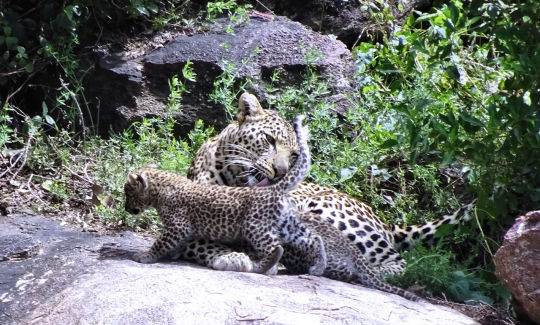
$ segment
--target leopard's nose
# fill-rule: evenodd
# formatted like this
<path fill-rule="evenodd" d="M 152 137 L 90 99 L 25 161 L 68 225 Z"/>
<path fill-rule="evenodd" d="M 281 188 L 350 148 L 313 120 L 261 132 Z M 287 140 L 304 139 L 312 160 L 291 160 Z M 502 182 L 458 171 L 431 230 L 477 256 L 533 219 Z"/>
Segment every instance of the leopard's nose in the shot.
<path fill-rule="evenodd" d="M 280 178 L 284 176 L 287 172 L 288 169 L 287 166 L 281 165 L 274 165 L 274 178 Z"/>

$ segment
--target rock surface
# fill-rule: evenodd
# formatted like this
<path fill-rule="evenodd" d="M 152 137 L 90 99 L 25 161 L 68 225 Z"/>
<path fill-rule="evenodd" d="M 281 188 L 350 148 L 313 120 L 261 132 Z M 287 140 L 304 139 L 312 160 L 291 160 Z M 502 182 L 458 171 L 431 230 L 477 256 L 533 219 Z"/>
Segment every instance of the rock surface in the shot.
<path fill-rule="evenodd" d="M 432 305 L 426 302 L 415 303 L 396 296 L 320 277 L 279 275 L 275 276 L 215 271 L 184 262 L 165 262 L 148 265 L 138 264 L 126 258 L 130 252 L 148 247 L 150 241 L 132 233 L 125 233 L 120 236 L 105 236 L 94 233 L 85 233 L 61 226 L 58 222 L 37 217 L 1 217 L 0 222 L 0 238 L 29 236 L 33 239 L 26 245 L 19 245 L 23 251 L 35 246 L 34 242 L 39 242 L 40 252 L 29 259 L 10 259 L 0 263 L 0 324 L 32 323 L 37 324 L 197 324 L 203 323 L 234 324 L 256 323 L 261 324 L 337 324 L 476 324 L 470 318 L 446 308 Z"/>
<path fill-rule="evenodd" d="M 214 91 L 214 83 L 230 64 L 234 65 L 233 80 L 237 85 L 245 83 L 248 79 L 253 82 L 246 87 L 263 101 L 265 97 L 265 85 L 272 83 L 271 79 L 275 71 L 279 72 L 279 80 L 271 86 L 280 89 L 293 85 L 299 86 L 307 69 L 306 56 L 314 49 L 324 56 L 313 64 L 322 78 L 328 81 L 333 94 L 343 94 L 351 91 L 356 69 L 352 56 L 344 44 L 328 36 L 320 35 L 284 17 L 278 17 L 273 20 L 263 20 L 253 19 L 246 25 L 234 28 L 234 34 L 226 33 L 222 25 L 227 23 L 223 20 L 210 31 L 192 36 L 180 35 L 151 48 L 116 52 L 106 48 L 100 52 L 96 71 L 86 79 L 86 96 L 99 106 L 99 124 L 119 131 L 142 117 L 163 115 L 170 91 L 168 81 L 173 75 L 182 75 L 182 69 L 188 60 L 192 62 L 197 78 L 195 82 L 185 82 L 189 92 L 183 96 L 181 113 L 176 117 L 179 124 L 178 132 L 183 135 L 190 130 L 197 119 L 221 128 L 227 124 L 223 104 L 211 101 L 209 95 Z"/>
<path fill-rule="evenodd" d="M 503 244 L 495 254 L 495 274 L 510 290 L 517 304 L 516 309 L 524 312 L 535 322 L 540 324 L 540 210 L 530 212 L 516 219 L 515 223 L 511 229 L 505 235 Z"/>
<path fill-rule="evenodd" d="M 368 33 L 379 33 L 389 26 L 377 22 L 376 18 L 373 18 L 368 9 L 370 6 L 374 13 L 380 13 L 385 10 L 394 16 L 394 22 L 399 25 L 403 24 L 410 13 L 414 10 L 424 9 L 430 6 L 432 1 L 428 0 L 409 0 L 387 1 L 382 2 L 374 1 L 358 1 L 336 0 L 323 1 L 315 0 L 293 1 L 271 0 L 264 0 L 264 6 L 256 6 L 257 10 L 266 11 L 266 8 L 270 9 L 277 14 L 289 17 L 291 19 L 297 21 L 325 34 L 334 34 L 341 40 L 350 47 L 360 38 Z"/>

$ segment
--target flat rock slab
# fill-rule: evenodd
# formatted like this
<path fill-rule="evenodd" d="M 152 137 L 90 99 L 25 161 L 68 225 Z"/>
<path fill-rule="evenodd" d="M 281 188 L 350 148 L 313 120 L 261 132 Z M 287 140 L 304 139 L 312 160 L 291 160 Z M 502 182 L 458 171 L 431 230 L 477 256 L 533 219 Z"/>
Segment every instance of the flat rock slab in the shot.
<path fill-rule="evenodd" d="M 23 218 L 23 226 L 15 227 L 16 217 L 0 220 L 0 239 L 5 234 L 13 236 L 17 230 L 40 241 L 41 249 L 36 256 L 23 260 L 9 260 L 0 263 L 0 311 L 0 324 L 30 323 L 35 324 L 233 324 L 257 323 L 262 324 L 476 324 L 473 320 L 452 310 L 425 302 L 417 303 L 389 294 L 320 277 L 288 275 L 269 276 L 254 274 L 216 271 L 184 262 L 165 262 L 148 265 L 138 264 L 113 251 L 116 246 L 121 253 L 125 247 L 148 247 L 149 241 L 131 233 L 126 233 L 119 237 L 103 236 L 64 228 L 54 221 L 39 217 Z M 112 248 L 109 255 L 97 253 L 104 244 Z"/>
<path fill-rule="evenodd" d="M 215 271 L 176 263 L 140 265 L 130 261 L 106 261 L 98 272 L 82 276 L 70 287 L 36 310 L 30 318 L 43 324 L 82 323 L 117 324 L 236 324 L 250 322 L 269 324 L 430 324 L 474 324 L 471 320 L 454 312 L 425 303 L 420 304 L 407 301 L 401 298 L 327 279 L 309 276 L 266 276 L 254 274 Z"/>

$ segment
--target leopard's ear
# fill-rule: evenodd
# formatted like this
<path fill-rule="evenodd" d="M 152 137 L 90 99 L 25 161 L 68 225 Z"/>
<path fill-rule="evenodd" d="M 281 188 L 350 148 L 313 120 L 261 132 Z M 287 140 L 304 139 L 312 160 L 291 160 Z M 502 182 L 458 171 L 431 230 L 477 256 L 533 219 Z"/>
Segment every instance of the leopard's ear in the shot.
<path fill-rule="evenodd" d="M 147 188 L 148 186 L 147 176 L 144 172 L 139 174 L 134 173 L 130 173 L 128 177 L 130 183 L 134 183 L 139 185 L 143 190 Z"/>
<path fill-rule="evenodd" d="M 243 124 L 247 120 L 255 120 L 265 115 L 266 114 L 260 104 L 257 98 L 253 95 L 249 93 L 245 92 L 240 96 L 238 103 L 238 111 L 236 117 L 236 119 L 239 125 Z"/>

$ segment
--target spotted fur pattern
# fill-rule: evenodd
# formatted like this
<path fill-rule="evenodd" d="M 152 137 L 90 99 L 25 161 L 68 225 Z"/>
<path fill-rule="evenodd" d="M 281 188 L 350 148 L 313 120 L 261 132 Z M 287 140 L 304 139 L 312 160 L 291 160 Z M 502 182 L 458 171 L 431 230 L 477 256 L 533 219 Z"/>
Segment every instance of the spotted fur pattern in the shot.
<path fill-rule="evenodd" d="M 254 249 L 257 260 L 251 262 L 251 271 L 257 273 L 272 273 L 283 253 L 283 245 L 289 245 L 307 255 L 310 266 L 308 272 L 315 275 L 321 275 L 326 265 L 326 256 L 321 239 L 298 221 L 296 209 L 291 205 L 288 193 L 303 180 L 309 170 L 310 158 L 307 142 L 308 133 L 307 128 L 302 126 L 303 116 L 299 116 L 294 124 L 300 147 L 297 161 L 284 177 L 271 186 L 259 187 L 230 187 L 215 185 L 198 184 L 180 175 L 148 167 L 142 168 L 129 175 L 124 187 L 125 195 L 125 210 L 135 215 L 150 207 L 154 207 L 163 221 L 164 229 L 149 251 L 136 254 L 132 259 L 142 263 L 152 263 L 172 253 L 184 252 L 190 240 L 209 239 L 225 243 L 246 242 Z"/>
<path fill-rule="evenodd" d="M 299 214 L 300 220 L 318 235 L 320 235 L 323 240 L 327 257 L 327 265 L 324 271 L 323 275 L 330 278 L 342 281 L 361 284 L 367 287 L 399 295 L 407 299 L 415 301 L 420 301 L 419 297 L 412 293 L 403 289 L 393 286 L 384 281 L 380 274 L 372 269 L 374 268 L 369 265 L 364 256 L 351 242 L 341 235 L 339 230 L 317 216 L 309 213 Z M 285 252 L 282 259 L 283 264 L 290 272 L 297 273 L 304 273 L 309 266 L 309 263 L 301 253 L 293 247 L 285 245 Z"/>

